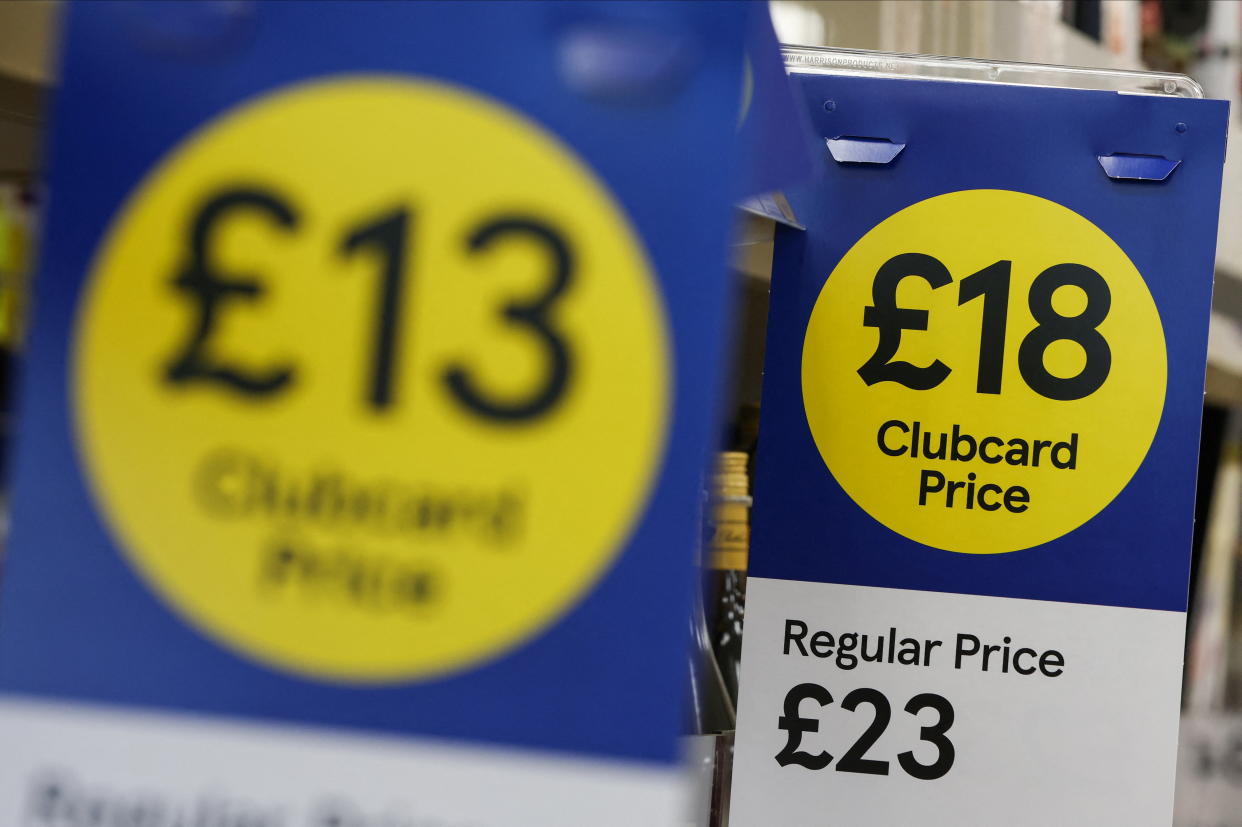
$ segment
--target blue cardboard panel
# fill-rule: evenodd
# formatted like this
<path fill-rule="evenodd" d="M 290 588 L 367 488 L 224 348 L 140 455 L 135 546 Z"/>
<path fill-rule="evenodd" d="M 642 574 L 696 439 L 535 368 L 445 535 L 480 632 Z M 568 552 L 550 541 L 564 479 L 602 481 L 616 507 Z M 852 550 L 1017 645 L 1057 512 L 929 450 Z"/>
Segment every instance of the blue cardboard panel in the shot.
<path fill-rule="evenodd" d="M 41 256 L 37 307 L 22 386 L 11 535 L 0 607 L 0 691 L 331 725 L 672 762 L 681 719 L 683 641 L 698 487 L 718 387 L 726 306 L 725 249 L 734 184 L 730 179 L 744 38 L 750 10 L 744 3 L 304 3 L 219 4 L 242 13 L 189 4 L 110 3 L 73 5 L 69 10 L 50 149 L 52 201 Z M 83 284 L 104 231 L 139 181 L 185 136 L 238 103 L 300 81 L 358 72 L 411 74 L 459 84 L 520 111 L 567 144 L 598 175 L 630 218 L 656 271 L 671 335 L 673 392 L 666 448 L 646 510 L 612 568 L 582 600 L 542 635 L 478 668 L 420 683 L 370 687 L 325 684 L 263 668 L 205 639 L 167 609 L 123 560 L 89 495 L 74 434 L 70 342 Z M 576 65 L 584 39 L 616 60 L 605 66 Z"/>
<path fill-rule="evenodd" d="M 858 135 L 906 146 L 888 165 L 832 163 L 825 154 L 812 181 L 786 192 L 807 232 L 777 229 L 756 489 L 751 574 L 764 577 L 1184 611 L 1215 242 L 1228 107 L 1224 102 L 1114 94 L 1110 92 L 881 78 L 793 75 L 821 141 Z M 814 443 L 803 406 L 800 371 L 807 321 L 829 274 L 849 248 L 878 223 L 906 207 L 937 195 L 971 189 L 1013 190 L 1051 200 L 1087 218 L 1116 242 L 1143 275 L 1160 315 L 1167 346 L 1168 384 L 1158 431 L 1144 461 L 1123 493 L 1079 529 L 1034 548 L 1003 554 L 963 554 L 923 546 L 883 526 L 855 504 L 829 473 Z M 1161 181 L 1118 181 L 1106 175 L 1097 158 L 1120 153 L 1163 157 L 1179 166 Z"/>
<path fill-rule="evenodd" d="M 747 36 L 738 136 L 740 197 L 748 197 L 766 194 L 796 183 L 808 177 L 813 165 L 813 142 L 809 121 L 784 66 L 779 44 L 765 5 L 756 12 Z"/>

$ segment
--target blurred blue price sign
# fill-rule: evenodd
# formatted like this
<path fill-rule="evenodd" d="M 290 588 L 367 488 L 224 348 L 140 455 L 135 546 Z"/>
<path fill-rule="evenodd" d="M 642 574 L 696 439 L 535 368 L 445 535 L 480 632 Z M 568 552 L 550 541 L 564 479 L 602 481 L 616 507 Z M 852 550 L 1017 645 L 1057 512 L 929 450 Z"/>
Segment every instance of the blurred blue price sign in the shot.
<path fill-rule="evenodd" d="M 726 4 L 233 3 L 80 5 L 70 9 L 51 149 L 54 193 L 39 281 L 45 286 L 29 357 L 0 638 L 0 821 L 60 824 L 69 812 L 229 812 L 221 824 L 661 824 L 681 816 L 677 760 L 689 548 L 695 535 L 697 477 L 708 444 L 728 290 L 723 273 L 745 44 L 755 8 Z"/>
<path fill-rule="evenodd" d="M 927 825 L 1167 824 L 1171 821 L 1187 581 L 1214 249 L 1227 117 L 1225 102 L 1084 90 L 794 73 L 824 148 L 816 178 L 786 193 L 806 232 L 777 228 L 731 815 L 736 827 L 776 824 Z"/>

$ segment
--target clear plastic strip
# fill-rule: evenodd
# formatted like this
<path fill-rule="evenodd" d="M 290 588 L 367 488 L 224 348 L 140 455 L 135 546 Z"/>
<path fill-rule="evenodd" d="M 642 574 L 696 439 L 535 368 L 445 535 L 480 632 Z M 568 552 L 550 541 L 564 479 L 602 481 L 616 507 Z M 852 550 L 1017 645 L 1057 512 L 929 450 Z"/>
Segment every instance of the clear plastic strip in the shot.
<path fill-rule="evenodd" d="M 901 78 L 1012 84 L 1052 87 L 1090 89 L 1171 97 L 1202 98 L 1204 93 L 1200 85 L 1186 75 L 1140 70 L 1100 69 L 935 56 L 901 54 L 849 49 L 785 46 L 782 50 L 788 72 L 805 74 L 864 75 Z"/>

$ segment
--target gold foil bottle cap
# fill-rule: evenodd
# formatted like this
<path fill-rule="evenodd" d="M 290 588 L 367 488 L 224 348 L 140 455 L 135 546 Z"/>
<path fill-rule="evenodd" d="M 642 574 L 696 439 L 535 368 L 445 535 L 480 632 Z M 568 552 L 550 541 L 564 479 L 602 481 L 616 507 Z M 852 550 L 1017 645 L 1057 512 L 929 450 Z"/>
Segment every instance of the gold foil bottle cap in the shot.
<path fill-rule="evenodd" d="M 713 531 L 711 539 L 709 564 L 714 568 L 725 569 L 746 570 L 748 562 L 749 534 L 749 508 L 752 500 L 749 495 L 748 456 L 745 452 L 720 452 L 717 456 L 715 473 L 712 478 L 712 513 Z"/>

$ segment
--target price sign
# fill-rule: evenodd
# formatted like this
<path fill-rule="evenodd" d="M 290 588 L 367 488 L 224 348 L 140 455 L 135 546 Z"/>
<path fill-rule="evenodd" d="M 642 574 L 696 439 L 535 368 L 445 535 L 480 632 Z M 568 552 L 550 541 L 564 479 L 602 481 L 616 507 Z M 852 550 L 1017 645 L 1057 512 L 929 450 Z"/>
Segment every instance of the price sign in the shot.
<path fill-rule="evenodd" d="M 1013 191 L 978 189 L 943 194 L 909 206 L 878 224 L 851 247 L 827 279 L 810 315 L 802 355 L 802 388 L 807 420 L 824 463 L 844 490 L 874 518 L 903 536 L 939 549 L 980 554 L 1002 553 L 1039 545 L 1075 529 L 1099 512 L 1125 487 L 1148 451 L 1163 409 L 1166 381 L 1165 343 L 1159 315 L 1141 274 L 1115 241 L 1082 216 L 1048 199 Z"/>
<path fill-rule="evenodd" d="M 678 746 L 684 629 L 700 472 L 706 458 L 727 308 L 726 253 L 744 47 L 753 9 L 736 5 L 518 4 L 112 3 L 71 9 L 51 152 L 52 191 L 27 383 L 0 627 L 0 823 L 180 824 L 333 825 L 670 824 L 684 817 Z"/>
<path fill-rule="evenodd" d="M 542 630 L 592 586 L 620 548 L 647 497 L 668 430 L 669 359 L 664 308 L 646 253 L 619 205 L 571 151 L 533 123 L 472 93 L 425 81 L 376 78 L 315 82 L 258 99 L 210 123 L 173 152 L 134 193 L 101 247 L 80 313 L 75 344 L 76 417 L 95 495 L 134 566 L 187 620 L 260 662 L 328 678 L 385 682 L 440 673 L 496 656 Z M 295 155 L 283 144 L 289 129 L 314 137 Z M 430 170 L 401 164 L 408 154 L 442 160 Z"/>
<path fill-rule="evenodd" d="M 1106 92 L 794 74 L 822 137 L 901 146 L 882 163 L 840 162 L 827 152 L 819 180 L 788 193 L 807 233 L 778 230 L 757 476 L 732 812 L 733 824 L 1169 824 L 1172 814 L 1186 586 L 1213 250 L 1226 109 L 1219 101 L 1139 98 Z M 1115 179 L 1098 159 L 1116 151 L 1161 158 L 1176 171 L 1159 182 Z"/>

